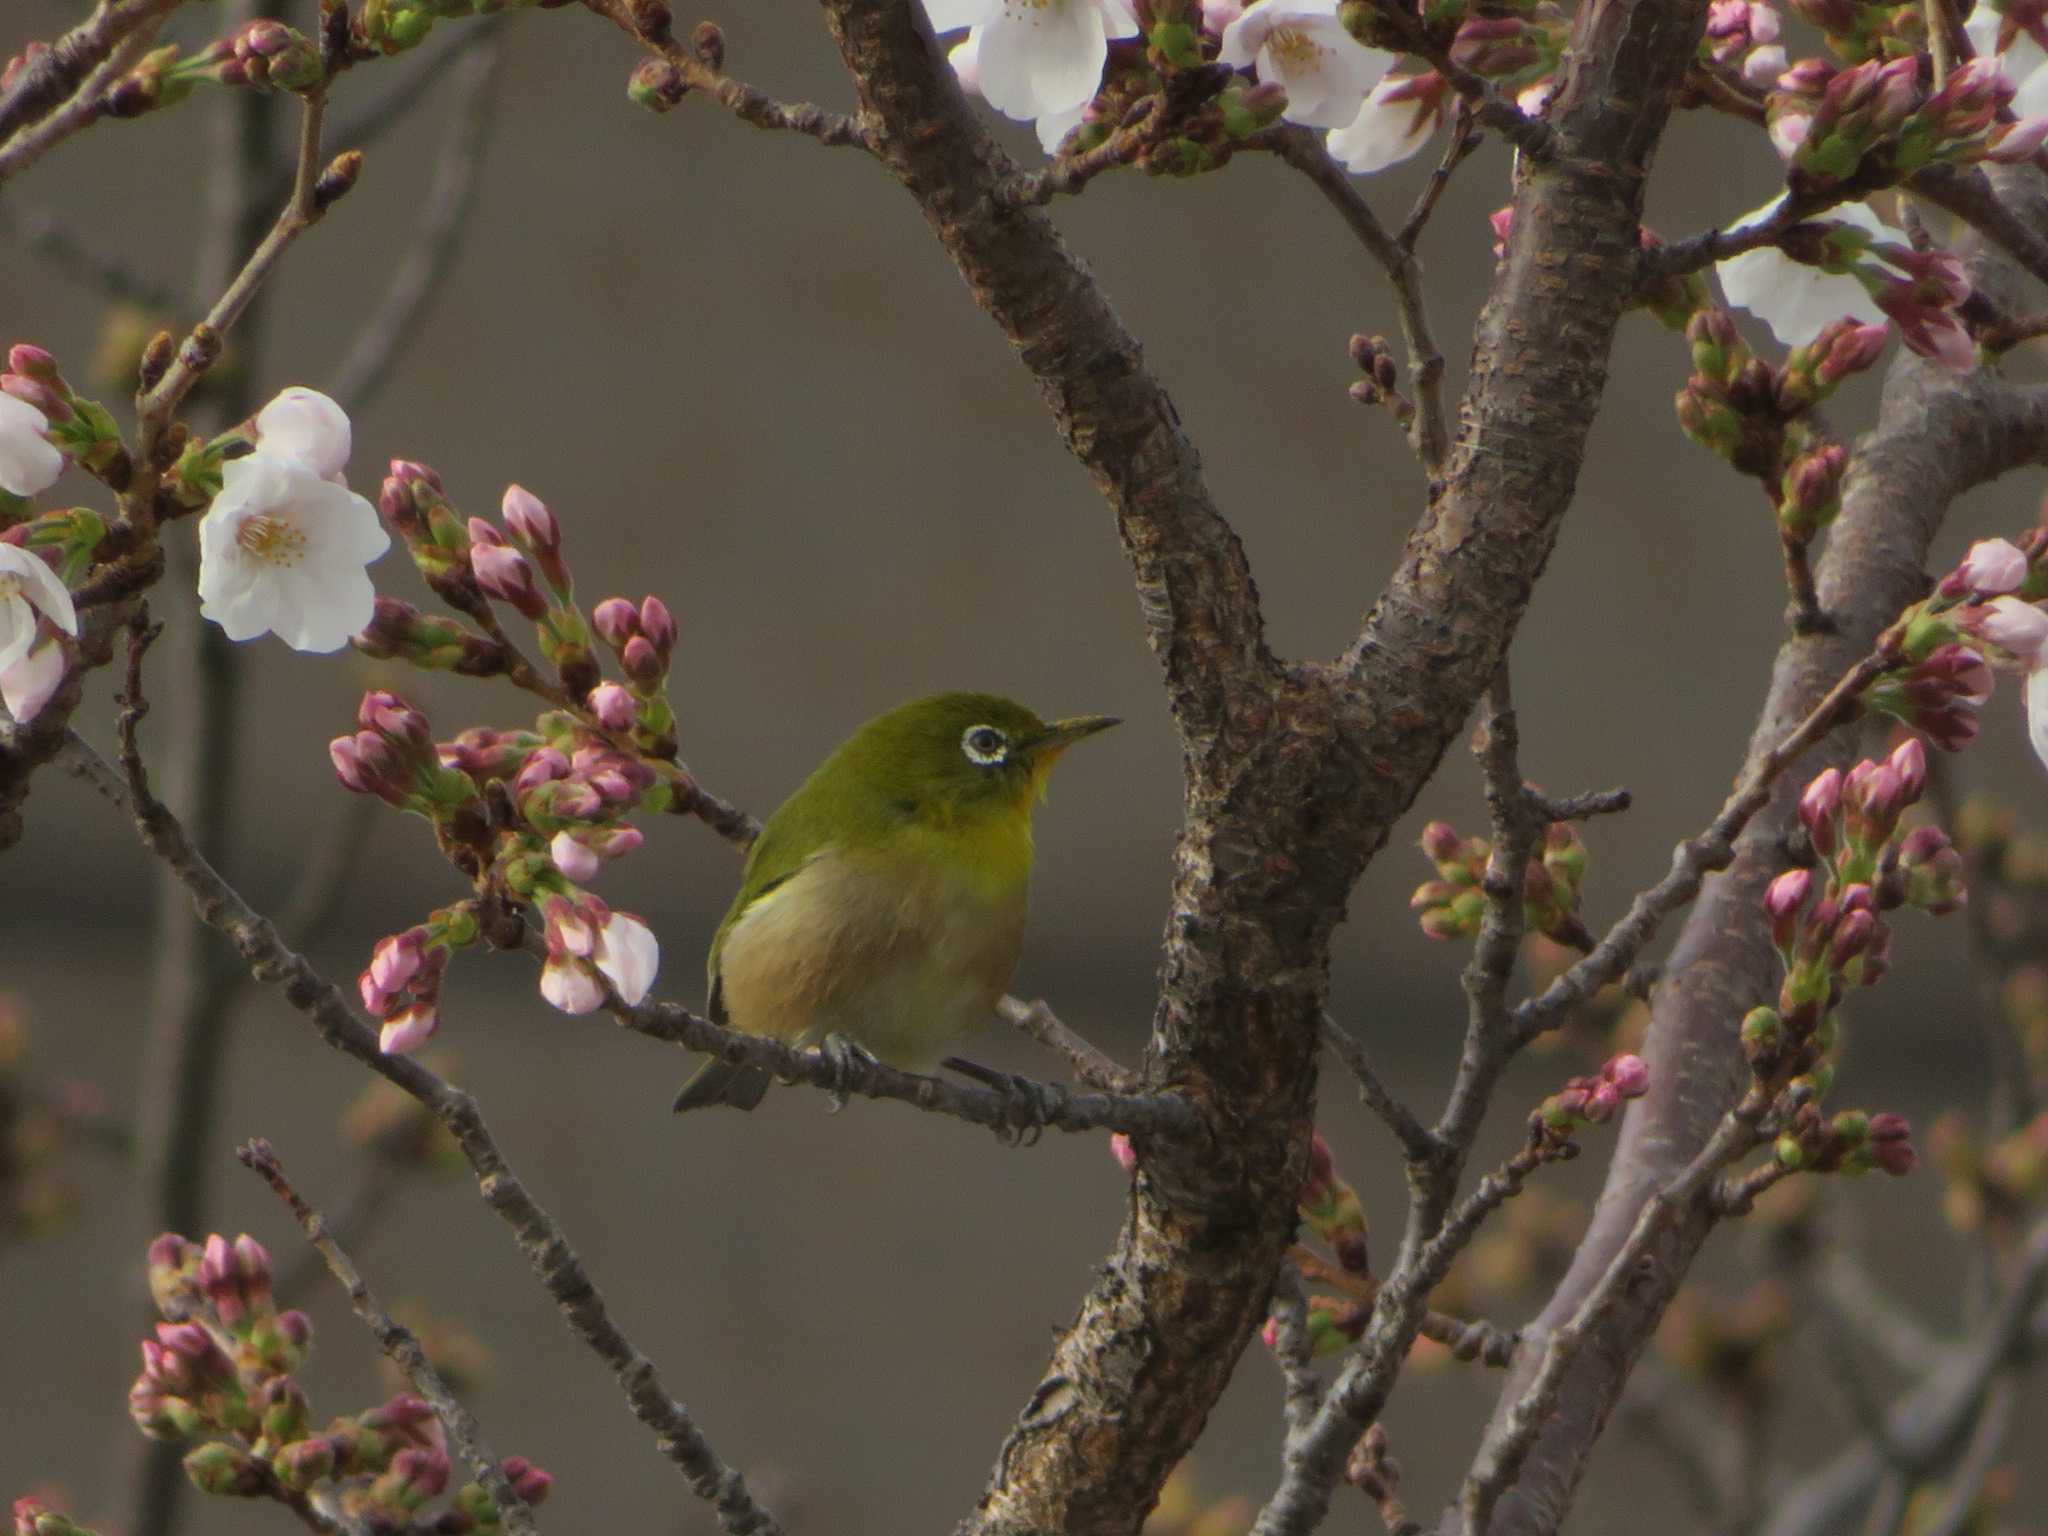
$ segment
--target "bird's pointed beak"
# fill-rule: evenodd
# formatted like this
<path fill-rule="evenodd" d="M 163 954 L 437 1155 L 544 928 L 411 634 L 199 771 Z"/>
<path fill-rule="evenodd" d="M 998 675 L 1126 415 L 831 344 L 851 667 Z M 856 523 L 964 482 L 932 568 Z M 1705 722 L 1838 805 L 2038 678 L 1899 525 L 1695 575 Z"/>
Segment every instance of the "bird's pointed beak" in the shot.
<path fill-rule="evenodd" d="M 1044 731 L 1028 739 L 1024 745 L 1034 759 L 1049 762 L 1075 742 L 1121 723 L 1120 718 L 1103 715 L 1085 715 L 1058 720 L 1048 724 Z"/>

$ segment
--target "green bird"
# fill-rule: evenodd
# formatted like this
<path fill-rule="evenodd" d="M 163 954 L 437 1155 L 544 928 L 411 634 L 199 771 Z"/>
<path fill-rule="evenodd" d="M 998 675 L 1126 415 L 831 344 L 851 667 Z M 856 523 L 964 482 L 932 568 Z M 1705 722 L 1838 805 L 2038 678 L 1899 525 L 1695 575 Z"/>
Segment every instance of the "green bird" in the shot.
<path fill-rule="evenodd" d="M 915 1069 L 927 1066 L 943 1046 L 988 1016 L 1007 988 L 1021 947 L 1033 853 L 1031 814 L 1052 765 L 1070 744 L 1120 722 L 1099 714 L 1047 722 L 1020 704 L 992 694 L 958 692 L 908 702 L 861 725 L 769 819 L 749 853 L 738 894 L 714 936 L 708 957 L 709 1011 L 719 1023 L 796 1046 L 847 1042 L 890 1064 Z M 767 1070 L 713 1058 L 690 1079 L 674 1102 L 677 1112 L 718 1103 L 754 1109 L 770 1085 Z"/>

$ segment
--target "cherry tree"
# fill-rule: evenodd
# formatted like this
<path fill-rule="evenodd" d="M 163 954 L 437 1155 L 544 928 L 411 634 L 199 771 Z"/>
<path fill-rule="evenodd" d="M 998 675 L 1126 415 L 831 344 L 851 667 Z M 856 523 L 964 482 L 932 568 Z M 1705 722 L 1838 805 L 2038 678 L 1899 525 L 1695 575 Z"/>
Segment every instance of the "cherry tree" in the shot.
<path fill-rule="evenodd" d="M 245 176 L 205 318 L 140 344 L 131 402 L 104 403 L 16 317 L 0 398 L 0 846 L 17 844 L 52 769 L 85 783 L 160 863 L 207 940 L 384 1089 L 394 1135 L 444 1138 L 571 1329 L 719 1528 L 752 1536 L 786 1526 L 605 1302 L 592 1269 L 431 1054 L 471 967 L 525 967 L 545 1003 L 831 1094 L 882 1100 L 1017 1139 L 1098 1136 L 1131 1191 L 1123 1228 L 1023 1403 L 962 1532 L 1222 1531 L 1301 1536 L 1331 1520 L 1491 1534 L 1558 1530 L 1660 1323 L 1700 1387 L 1683 1424 L 1652 1423 L 1713 1528 L 1781 1533 L 1989 1528 L 2018 1372 L 2047 1330 L 2048 1009 L 2042 863 L 2013 822 L 1958 800 L 1952 774 L 1987 709 L 2020 709 L 2048 762 L 2048 524 L 1998 529 L 1940 570 L 1928 552 L 1959 495 L 2048 458 L 2048 391 L 2022 378 L 2048 272 L 2048 27 L 2038 6 L 1821 0 L 1450 0 L 820 0 L 852 106 L 791 102 L 730 70 L 719 24 L 679 30 L 665 0 L 297 0 L 235 18 L 183 0 L 99 0 L 67 33 L 17 47 L 0 82 L 0 188 L 89 128 L 177 111 L 202 92 L 297 117 L 296 155 L 279 185 Z M 298 244 L 347 219 L 367 163 L 349 98 L 436 35 L 483 49 L 503 26 L 572 29 L 619 49 L 632 104 L 679 120 L 714 112 L 870 161 L 898 184 L 1021 365 L 1115 522 L 1182 753 L 1182 811 L 1151 1033 L 1141 1061 L 1118 1062 L 1038 1002 L 1004 999 L 1003 1017 L 1065 1062 L 1059 1082 L 972 1068 L 936 1077 L 735 1032 L 673 1000 L 658 913 L 618 911 L 592 888 L 667 815 L 745 851 L 760 824 L 691 769 L 671 690 L 687 597 L 579 589 L 573 556 L 604 538 L 602 522 L 511 482 L 493 518 L 465 513 L 432 462 L 434 424 L 381 476 L 356 461 L 346 399 L 382 374 L 461 222 L 460 156 L 342 383 L 313 377 L 262 400 L 226 376 L 222 352 Z M 1206 184 L 1246 155 L 1305 177 L 1386 280 L 1401 334 L 1351 338 L 1355 400 L 1384 418 L 1428 483 L 1402 556 L 1339 657 L 1276 655 L 1245 551 L 1140 344 L 1047 210 L 1140 173 Z M 1550 794 L 1524 770 L 1510 673 L 1545 665 L 1514 642 L 1574 496 L 1621 327 L 1659 332 L 1677 387 L 1671 430 L 1760 490 L 1775 533 L 1758 566 L 1785 589 L 1784 636 L 1731 790 L 1642 891 L 1601 889 L 1581 826 L 1628 810 L 1627 790 Z M 553 1478 L 529 1456 L 500 1454 L 420 1336 L 395 1319 L 267 1140 L 239 1156 L 278 1195 L 407 1385 L 368 1409 L 316 1416 L 304 1378 L 312 1332 L 263 1245 L 175 1202 L 136 1267 L 157 1311 L 127 1403 L 159 1453 L 136 1482 L 134 1530 L 171 1530 L 185 1484 L 323 1532 L 540 1530 Z M 1837 1274 L 1810 1295 L 1895 1340 L 1907 1387 L 1858 1404 L 1859 1437 L 1825 1465 L 1781 1466 L 1755 1428 L 1778 1311 L 1715 1315 L 1686 1280 L 1724 1224 L 1773 1222 L 1792 1253 L 1835 1178 L 1914 1173 L 1926 1138 L 1837 1067 L 1891 961 L 1894 924 L 1964 927 L 1999 1008 L 1992 1099 L 1934 1142 L 1978 1295 L 1962 1342 L 1944 1348 Z M 176 752 L 150 702 L 200 664 L 156 647 L 166 608 L 185 604 L 234 645 L 272 637 L 314 669 L 349 647 L 387 668 L 329 744 L 337 796 L 415 816 L 465 892 L 378 941 L 353 979 L 325 974 L 294 948 L 299 912 L 260 912 L 208 859 L 218 817 L 176 808 L 156 784 Z M 1463 956 L 1464 1048 L 1437 1105 L 1405 1102 L 1331 992 L 1331 951 L 1362 876 L 1467 728 L 1486 789 L 1479 829 L 1425 825 L 1413 921 Z M 1454 1266 L 1511 1224 L 1548 1167 L 1591 1151 L 1607 1160 L 1603 1195 L 1533 1316 L 1488 1318 Z M 1405 1489 L 1383 1410 L 1430 1352 L 1497 1373 L 1497 1403 L 1456 1489 Z M 1641 213 L 1675 113 L 1719 114 L 1768 145 L 1779 176 L 1743 190 L 1720 228 L 1651 231 Z M 1174 1476 L 1249 1351 L 1285 1381 L 1269 1488 L 1193 1515 Z M 1369 1244 L 1366 1206 L 1318 1130 L 1355 1091 L 1407 1175 L 1399 1242 Z M 1491 240 L 1497 260 L 1453 401 L 1421 250 L 1455 239 Z M 519 728 L 432 719 L 405 690 L 412 672 L 451 673 L 488 709 L 523 694 Z M 1533 1102 L 1496 1103 L 1515 1058 L 1557 1036 L 1581 1057 Z M 1438 201 L 1454 177 L 1498 184 L 1490 232 L 1440 228 Z M 155 1156 L 190 1156 L 209 1123 L 201 1094 L 153 1122 Z M 1397 223 L 1372 177 L 1421 154 L 1436 168 Z M 17 1531 L 64 1536 L 91 1516 L 24 1493 Z M 1874 421 L 1832 419 L 1836 391 L 1882 369 Z M 60 1127 L 85 1120 L 6 1078 L 0 1130 L 37 1105 Z M 990 131 L 995 115 L 1033 124 L 1044 156 L 1022 162 Z M 1488 1119 L 1521 1127 L 1504 1160 L 1477 1156 Z M 491 64 L 481 50 L 448 90 L 475 95 Z"/>

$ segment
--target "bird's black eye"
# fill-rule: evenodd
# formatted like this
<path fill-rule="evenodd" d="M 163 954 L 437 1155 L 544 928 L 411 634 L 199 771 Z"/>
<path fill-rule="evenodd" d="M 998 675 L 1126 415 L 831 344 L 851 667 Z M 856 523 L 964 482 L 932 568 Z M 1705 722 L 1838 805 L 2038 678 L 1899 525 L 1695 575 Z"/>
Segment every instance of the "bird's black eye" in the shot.
<path fill-rule="evenodd" d="M 983 767 L 998 766 L 1006 760 L 1008 749 L 1008 739 L 1003 732 L 993 726 L 980 725 L 971 727 L 964 732 L 961 742 L 963 753 L 971 763 Z"/>

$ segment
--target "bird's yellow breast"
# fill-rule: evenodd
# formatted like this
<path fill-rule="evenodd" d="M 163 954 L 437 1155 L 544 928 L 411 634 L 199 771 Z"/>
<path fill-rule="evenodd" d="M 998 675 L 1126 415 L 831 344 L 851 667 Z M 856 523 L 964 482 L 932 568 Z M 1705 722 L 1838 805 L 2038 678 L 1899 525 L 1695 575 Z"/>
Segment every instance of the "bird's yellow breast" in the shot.
<path fill-rule="evenodd" d="M 827 847 L 737 916 L 720 945 L 717 968 L 723 1007 L 735 1028 L 804 1045 L 835 1033 L 856 1041 L 885 1061 L 904 1067 L 928 1066 L 946 1044 L 986 1018 L 1009 984 L 1022 940 L 1031 854 L 1028 815 L 976 820 L 976 825 L 907 828 L 885 848 Z"/>

